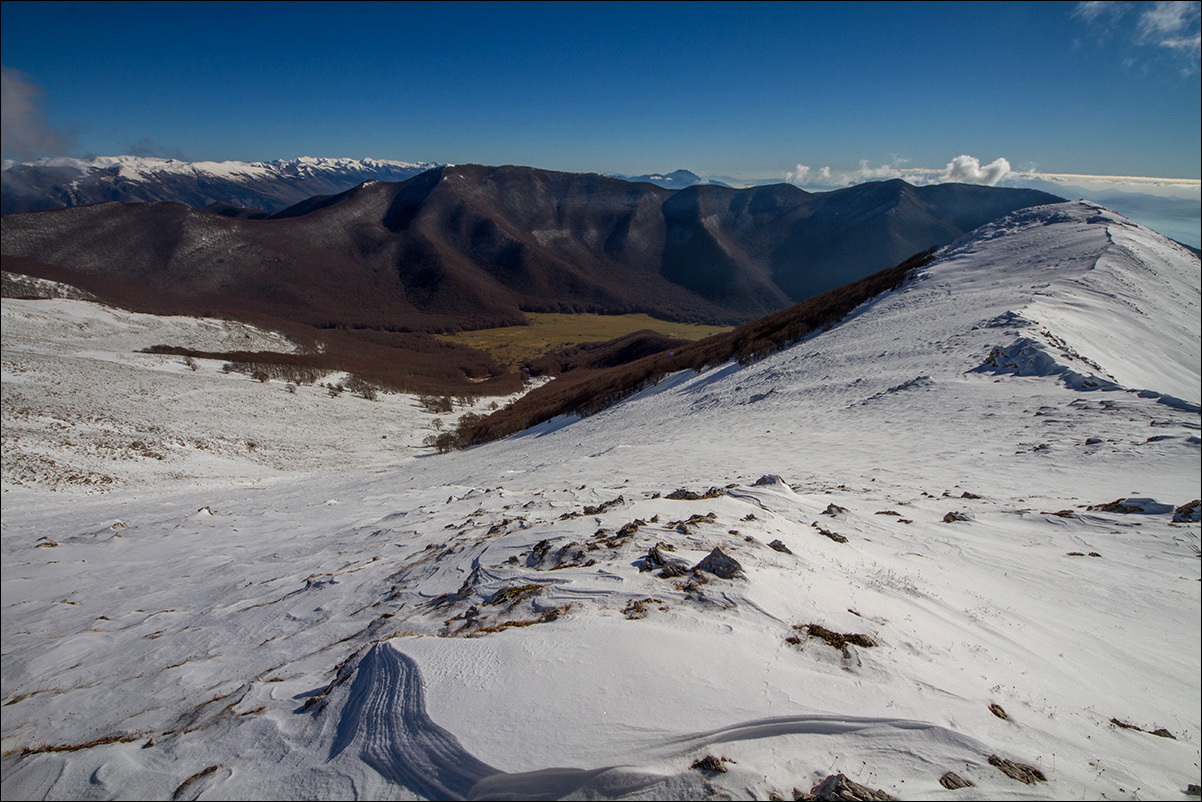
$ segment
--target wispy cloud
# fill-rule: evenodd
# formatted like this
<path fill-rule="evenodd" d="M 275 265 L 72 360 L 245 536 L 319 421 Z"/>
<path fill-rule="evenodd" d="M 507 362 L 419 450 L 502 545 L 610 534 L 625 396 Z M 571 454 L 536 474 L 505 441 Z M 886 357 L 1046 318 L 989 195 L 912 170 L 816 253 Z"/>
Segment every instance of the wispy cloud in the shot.
<path fill-rule="evenodd" d="M 28 159 L 46 155 L 61 155 L 66 152 L 67 140 L 47 122 L 38 101 L 42 90 L 24 72 L 4 66 L 0 67 L 0 149 L 21 159 Z"/>
<path fill-rule="evenodd" d="M 1184 75 L 1191 75 L 1199 71 L 1202 48 L 1202 3 L 1186 0 L 1163 0 L 1149 3 L 1095 2 L 1079 2 L 1072 13 L 1073 18 L 1080 19 L 1106 42 L 1113 36 L 1127 36 L 1131 44 L 1139 46 L 1152 46 L 1166 49 Z M 1129 56 L 1122 61 L 1126 65 L 1132 64 L 1133 60 Z M 1133 14 L 1135 21 L 1134 27 L 1127 23 Z"/>

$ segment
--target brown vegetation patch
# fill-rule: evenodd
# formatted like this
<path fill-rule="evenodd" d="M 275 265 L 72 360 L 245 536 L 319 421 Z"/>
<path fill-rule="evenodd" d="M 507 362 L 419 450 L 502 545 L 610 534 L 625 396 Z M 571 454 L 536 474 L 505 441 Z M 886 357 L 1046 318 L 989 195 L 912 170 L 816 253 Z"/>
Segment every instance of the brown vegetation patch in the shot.
<path fill-rule="evenodd" d="M 28 747 L 24 747 L 19 750 L 7 751 L 4 755 L 17 754 L 23 757 L 35 754 L 65 752 L 74 752 L 115 743 L 129 743 L 140 740 L 145 737 L 145 733 L 138 734 L 124 733 L 104 736 L 85 742 L 74 744 L 55 744 L 43 743 Z"/>
<path fill-rule="evenodd" d="M 527 584 L 503 588 L 495 593 L 488 604 L 495 606 L 505 606 L 509 609 L 513 609 L 519 602 L 541 594 L 545 587 L 540 584 Z"/>
<path fill-rule="evenodd" d="M 219 765 L 212 765 L 189 777 L 180 784 L 174 792 L 172 798 L 174 800 L 180 800 L 188 788 L 192 785 L 220 770 L 223 767 Z"/>
<path fill-rule="evenodd" d="M 537 618 L 514 620 L 479 627 L 467 633 L 466 637 L 472 638 L 503 631 L 512 628 L 522 628 L 538 624 L 556 621 L 565 610 L 559 609 L 553 609 L 547 611 Z"/>
<path fill-rule="evenodd" d="M 513 394 L 521 390 L 521 378 L 481 352 L 442 342 L 427 334 L 370 329 L 319 329 L 281 320 L 253 318 L 247 321 L 283 333 L 301 346 L 301 353 L 229 351 L 211 352 L 165 344 L 148 347 L 144 352 L 179 356 L 191 359 L 216 359 L 228 363 L 227 372 L 243 373 L 261 381 L 277 380 L 297 385 L 311 384 L 330 372 L 348 372 L 358 384 L 347 389 L 360 394 L 369 387 L 391 392 L 405 392 L 466 397 Z"/>
<path fill-rule="evenodd" d="M 691 765 L 691 769 L 705 772 L 720 773 L 727 773 L 724 763 L 735 763 L 737 762 L 726 757 L 718 757 L 711 755 L 707 755 L 697 760 Z"/>
<path fill-rule="evenodd" d="M 659 599 L 649 597 L 639 600 L 631 600 L 622 611 L 625 616 L 628 620 L 636 620 L 645 618 L 648 612 L 648 608 L 653 605 L 661 605 L 660 610 L 667 611 L 668 607 L 663 605 L 663 601 Z"/>
<path fill-rule="evenodd" d="M 794 625 L 792 629 L 805 631 L 807 635 L 821 639 L 833 648 L 839 650 L 845 658 L 850 658 L 849 645 L 853 645 L 865 648 L 878 646 L 868 635 L 856 633 L 839 633 L 816 624 L 808 624 L 806 625 Z"/>

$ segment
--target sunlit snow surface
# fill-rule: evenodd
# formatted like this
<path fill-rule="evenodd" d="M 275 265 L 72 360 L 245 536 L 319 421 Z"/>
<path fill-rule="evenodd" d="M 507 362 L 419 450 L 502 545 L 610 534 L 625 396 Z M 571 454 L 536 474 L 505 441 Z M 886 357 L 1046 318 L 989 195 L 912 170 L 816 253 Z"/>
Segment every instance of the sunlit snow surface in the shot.
<path fill-rule="evenodd" d="M 78 301 L 4 302 L 3 791 L 5 798 L 339 798 L 787 797 L 836 772 L 903 798 L 1175 798 L 1200 776 L 1199 523 L 1171 523 L 1172 512 L 1124 514 L 1085 508 L 1126 497 L 1153 499 L 1163 511 L 1199 497 L 1199 261 L 1185 250 L 1099 207 L 1079 202 L 1023 211 L 964 238 L 900 289 L 869 303 L 839 325 L 758 363 L 679 375 L 587 420 L 557 420 L 506 441 L 442 457 L 414 448 L 430 418 L 410 400 L 309 397 L 113 345 L 136 323 Z M 35 453 L 100 474 L 106 456 L 80 421 L 136 426 L 130 408 L 145 409 L 147 448 L 161 431 L 186 442 L 164 458 L 108 458 L 110 491 L 11 475 L 7 464 Z M 657 541 L 692 566 L 717 545 L 743 565 L 737 579 L 662 578 L 639 567 Z M 13 331 L 43 313 L 94 325 L 91 348 L 18 339 Z M 186 445 L 221 430 L 260 444 L 249 454 L 229 444 L 205 472 L 207 450 Z M 838 651 L 794 624 L 869 635 L 878 646 Z M 1024 786 L 987 763 L 992 754 L 1041 768 L 1049 781 Z M 688 767 L 706 753 L 731 759 L 725 774 L 707 775 Z M 689 501 L 655 495 L 730 486 L 726 495 Z M 949 770 L 977 784 L 951 793 L 937 782 Z M 43 413 L 78 431 L 82 455 Z M 1172 733 L 1174 740 L 1112 725 L 1111 719 Z M 362 415 L 397 426 L 384 441 Z M 189 407 L 187 387 L 207 399 Z"/>

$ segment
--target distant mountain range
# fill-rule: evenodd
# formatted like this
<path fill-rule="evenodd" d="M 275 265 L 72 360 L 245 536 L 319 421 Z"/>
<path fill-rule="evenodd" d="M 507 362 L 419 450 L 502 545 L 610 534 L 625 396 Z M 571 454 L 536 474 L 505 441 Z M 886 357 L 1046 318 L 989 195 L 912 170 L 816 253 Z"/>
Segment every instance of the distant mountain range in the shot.
<path fill-rule="evenodd" d="M 109 201 L 130 202 L 176 201 L 197 209 L 220 203 L 268 211 L 279 211 L 314 196 L 340 193 L 369 180 L 389 182 L 403 181 L 442 164 L 365 159 L 307 157 L 263 162 L 197 162 L 152 157 L 122 156 L 85 159 L 59 157 L 27 162 L 3 161 L 0 212 L 7 214 L 77 206 Z M 610 176 L 632 182 L 650 183 L 669 189 L 680 189 L 697 184 L 729 185 L 706 179 L 688 170 L 681 169 L 669 173 L 628 176 L 616 174 Z"/>
<path fill-rule="evenodd" d="M 6 214 L 84 205 L 108 201 L 131 202 L 175 201 L 199 209 L 217 202 L 277 211 L 316 195 L 339 193 L 368 180 L 404 181 L 437 165 L 372 159 L 324 158 L 303 158 L 262 162 L 190 162 L 172 159 L 122 156 L 87 159 L 53 158 L 24 163 L 3 162 L 0 210 Z"/>
<path fill-rule="evenodd" d="M 531 168 L 464 165 L 434 168 L 400 183 L 370 182 L 341 193 L 311 198 L 276 213 L 221 204 L 204 211 L 173 203 L 101 204 L 5 217 L 3 229 L 4 269 L 69 283 L 126 306 L 193 313 L 266 314 L 312 325 L 418 331 L 439 331 L 525 323 L 524 311 L 644 313 L 671 320 L 740 324 L 897 263 L 916 252 L 953 241 L 966 232 L 1019 208 L 1060 200 L 1040 191 L 951 184 L 916 188 L 898 179 L 812 194 L 786 183 L 740 190 L 701 184 L 677 191 L 598 175 L 551 172 Z"/>
<path fill-rule="evenodd" d="M 719 181 L 704 178 L 686 169 L 680 169 L 670 173 L 660 174 L 648 174 L 636 176 L 627 176 L 619 174 L 612 174 L 613 177 L 628 181 L 650 183 L 669 189 L 682 189 L 694 185 L 703 184 L 724 187 L 731 186 Z"/>

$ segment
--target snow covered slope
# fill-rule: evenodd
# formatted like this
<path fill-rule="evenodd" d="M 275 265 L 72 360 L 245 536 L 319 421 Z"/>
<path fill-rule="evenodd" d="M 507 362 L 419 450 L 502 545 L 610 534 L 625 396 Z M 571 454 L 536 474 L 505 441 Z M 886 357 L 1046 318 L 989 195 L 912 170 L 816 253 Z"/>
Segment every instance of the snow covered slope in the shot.
<path fill-rule="evenodd" d="M 300 472 L 256 485 L 167 479 L 92 496 L 5 485 L 3 524 L 3 794 L 7 797 L 767 798 L 839 773 L 900 798 L 1175 798 L 1200 776 L 1202 644 L 1197 511 L 1172 512 L 1199 495 L 1199 261 L 1189 252 L 1101 208 L 1081 202 L 1021 211 L 957 242 L 900 289 L 868 303 L 839 325 L 760 362 L 674 376 L 616 407 L 584 420 L 557 420 L 506 441 L 442 457 L 397 458 L 389 467 Z M 1031 766 L 1046 779 L 1025 784 L 997 768 L 1007 760 Z M 939 781 L 949 770 L 976 785 L 950 792 Z M 709 754 L 726 772 L 689 768 Z M 692 572 L 717 547 L 739 566 L 714 559 Z"/>
<path fill-rule="evenodd" d="M 276 211 L 316 195 L 339 193 L 368 180 L 402 181 L 438 165 L 387 160 L 307 157 L 259 162 L 193 162 L 152 157 L 121 156 L 84 159 L 57 157 L 22 163 L 5 159 L 2 167 L 3 214 L 82 205 L 114 200 L 124 202 L 177 201 L 200 209 L 216 202 Z"/>

